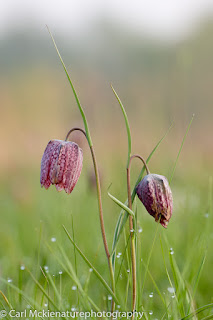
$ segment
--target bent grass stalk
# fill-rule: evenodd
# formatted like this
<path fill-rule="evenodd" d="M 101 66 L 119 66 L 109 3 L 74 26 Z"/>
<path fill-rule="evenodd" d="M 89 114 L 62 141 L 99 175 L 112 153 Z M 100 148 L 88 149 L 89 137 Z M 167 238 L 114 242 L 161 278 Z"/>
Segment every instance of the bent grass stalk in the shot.
<path fill-rule="evenodd" d="M 113 271 L 112 259 L 111 259 L 108 247 L 105 230 L 104 224 L 103 213 L 102 204 L 101 193 L 100 180 L 98 168 L 95 154 L 92 142 L 86 117 L 83 109 L 81 105 L 73 84 L 67 70 L 62 58 L 58 49 L 55 41 L 52 34 L 47 25 L 47 28 L 53 42 L 55 48 L 63 67 L 71 87 L 78 107 L 82 117 L 84 124 L 85 130 L 84 135 L 86 136 L 90 149 L 93 161 L 96 179 L 97 193 L 98 198 L 99 214 L 102 235 L 105 251 L 108 261 L 109 268 L 111 280 L 111 283 L 113 292 L 115 292 L 114 269 Z M 112 301 L 112 312 L 114 309 L 114 305 L 115 307 L 114 301 Z M 79 131 L 83 132 L 83 129 Z"/>

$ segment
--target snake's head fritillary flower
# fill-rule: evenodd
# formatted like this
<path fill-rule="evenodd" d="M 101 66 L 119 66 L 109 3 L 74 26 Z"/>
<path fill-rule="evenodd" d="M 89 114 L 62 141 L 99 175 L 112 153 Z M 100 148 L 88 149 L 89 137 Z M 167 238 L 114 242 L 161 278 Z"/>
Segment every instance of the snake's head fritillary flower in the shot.
<path fill-rule="evenodd" d="M 83 161 L 83 152 L 76 143 L 68 141 L 56 140 L 50 140 L 44 152 L 41 162 L 41 169 L 40 182 L 42 187 L 44 186 L 47 190 L 51 184 L 55 185 L 58 191 L 65 190 L 66 193 L 70 194 L 75 186 L 79 178 L 82 169 Z"/>
<path fill-rule="evenodd" d="M 148 174 L 142 179 L 136 188 L 136 192 L 139 198 L 142 202 L 149 214 L 155 218 L 155 221 L 158 221 L 160 218 L 160 223 L 163 227 L 167 228 L 168 223 L 171 217 L 173 208 L 173 202 L 172 193 L 168 181 L 164 176 L 155 174 Z"/>

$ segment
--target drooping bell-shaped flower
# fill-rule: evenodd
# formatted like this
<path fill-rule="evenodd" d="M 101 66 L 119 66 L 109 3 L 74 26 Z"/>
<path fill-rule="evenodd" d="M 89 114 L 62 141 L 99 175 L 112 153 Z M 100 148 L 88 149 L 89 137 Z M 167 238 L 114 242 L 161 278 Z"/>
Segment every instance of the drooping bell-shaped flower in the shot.
<path fill-rule="evenodd" d="M 155 174 L 148 174 L 142 179 L 136 188 L 136 192 L 140 200 L 141 200 L 149 214 L 155 218 L 155 221 L 158 221 L 160 218 L 160 223 L 163 227 L 167 228 L 168 223 L 171 217 L 173 208 L 173 202 L 172 193 L 168 181 L 164 176 Z"/>
<path fill-rule="evenodd" d="M 40 182 L 42 187 L 44 186 L 47 190 L 51 184 L 55 185 L 57 190 L 60 191 L 64 189 L 66 193 L 70 194 L 75 186 L 79 178 L 82 169 L 83 163 L 83 153 L 81 149 L 76 143 L 68 141 L 56 140 L 50 140 L 44 152 L 41 162 L 41 169 Z"/>

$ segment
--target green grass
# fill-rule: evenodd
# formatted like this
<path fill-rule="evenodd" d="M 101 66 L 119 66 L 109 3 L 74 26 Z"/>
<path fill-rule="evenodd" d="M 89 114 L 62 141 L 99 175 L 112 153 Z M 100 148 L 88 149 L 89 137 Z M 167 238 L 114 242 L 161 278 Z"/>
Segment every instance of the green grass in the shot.
<path fill-rule="evenodd" d="M 175 159 L 171 159 L 173 166 L 169 177 L 169 170 L 166 165 L 161 167 L 162 174 L 171 179 L 175 209 L 167 231 L 149 215 L 141 204 L 135 197 L 135 187 L 132 191 L 133 211 L 126 210 L 126 181 L 125 168 L 121 170 L 122 159 L 115 155 L 114 164 L 111 169 L 112 193 L 109 198 L 108 181 L 103 184 L 103 198 L 106 233 L 114 268 L 115 292 L 112 292 L 107 259 L 105 254 L 101 236 L 96 193 L 88 179 L 88 162 L 84 167 L 81 177 L 71 195 L 56 192 L 54 186 L 47 191 L 41 189 L 39 183 L 39 169 L 25 168 L 16 171 L 16 175 L 5 176 L 1 186 L 1 228 L 0 301 L 2 308 L 8 311 L 12 309 L 19 311 L 25 309 L 59 311 L 73 310 L 84 311 L 110 311 L 112 298 L 116 304 L 115 309 L 124 312 L 130 312 L 132 300 L 131 293 L 132 289 L 130 239 L 127 223 L 128 214 L 133 214 L 135 224 L 137 279 L 137 293 L 136 310 L 143 313 L 144 319 L 211 319 L 212 315 L 213 303 L 211 270 L 213 261 L 212 230 L 212 177 L 203 183 L 202 177 L 190 176 L 190 163 L 185 165 L 189 170 L 189 175 L 176 176 L 175 171 L 192 120 L 191 120 Z M 88 142 L 92 145 L 86 118 L 64 64 L 60 57 L 84 121 Z M 131 139 L 127 116 L 120 100 L 116 94 L 124 116 L 127 129 L 128 143 L 127 165 L 129 163 L 131 148 Z M 149 162 L 163 142 L 166 135 L 155 146 L 150 147 Z M 142 177 L 145 170 L 141 169 L 138 179 L 133 171 L 131 182 L 134 186 Z M 159 158 L 159 163 L 168 163 L 166 157 Z M 19 315 L 19 320 L 27 317 Z M 5 319 L 13 318 L 6 314 Z M 68 319 L 68 315 L 62 318 Z M 120 206 L 122 210 L 119 214 Z"/>
<path fill-rule="evenodd" d="M 1 252 L 1 291 L 5 294 L 0 297 L 1 302 L 5 308 L 9 309 L 8 303 L 17 309 L 23 308 L 30 304 L 34 308 L 47 306 L 52 310 L 74 307 L 83 310 L 90 308 L 104 310 L 110 310 L 109 292 L 85 261 L 73 247 L 62 226 L 63 224 L 73 238 L 73 231 L 75 242 L 101 276 L 110 285 L 108 269 L 100 232 L 96 194 L 90 188 L 86 176 L 87 167 L 83 169 L 82 175 L 73 193 L 69 196 L 63 193 L 57 193 L 53 186 L 47 191 L 40 189 L 39 180 L 39 171 L 26 171 L 20 172 L 20 178 L 26 182 L 29 197 L 23 198 L 13 190 L 13 178 L 6 181 L 1 191 L 2 214 L 1 215 L 2 227 L 0 248 Z M 167 231 L 156 224 L 153 218 L 149 216 L 139 201 L 137 201 L 137 217 L 138 229 L 142 228 L 142 232 L 137 232 L 137 252 L 138 310 L 146 310 L 146 319 L 182 319 L 199 308 L 212 303 L 212 282 L 211 271 L 213 259 L 211 226 L 213 222 L 211 202 L 212 186 L 211 180 L 200 187 L 184 177 L 178 179 L 174 177 L 172 187 L 174 199 L 174 212 Z M 131 296 L 130 291 L 131 283 L 128 241 L 128 231 L 120 236 L 115 263 L 116 295 L 122 310 L 131 310 Z M 114 230 L 119 213 L 119 209 L 107 196 L 107 187 L 104 186 L 103 194 L 104 202 L 104 214 L 108 239 L 111 247 Z M 119 184 L 115 184 L 112 191 L 124 202 L 126 198 L 126 192 L 120 190 Z M 119 175 L 119 168 L 112 168 L 112 177 L 124 185 L 125 177 Z M 198 319 L 212 315 L 212 310 L 209 306 L 197 315 Z M 45 266 L 49 267 L 49 273 L 45 273 Z M 25 265 L 25 270 L 20 270 L 21 264 Z M 56 238 L 56 242 L 52 242 L 50 238 Z M 6 282 L 9 277 L 13 282 Z"/>

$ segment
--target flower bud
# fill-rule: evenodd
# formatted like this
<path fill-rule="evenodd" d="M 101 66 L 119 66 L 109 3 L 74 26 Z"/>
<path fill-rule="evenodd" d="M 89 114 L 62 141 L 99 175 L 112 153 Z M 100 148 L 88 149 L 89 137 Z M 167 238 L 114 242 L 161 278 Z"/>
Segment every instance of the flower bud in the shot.
<path fill-rule="evenodd" d="M 42 187 L 44 186 L 47 190 L 51 184 L 55 185 L 57 190 L 60 191 L 64 189 L 66 193 L 70 194 L 75 186 L 79 178 L 82 169 L 83 161 L 83 152 L 76 143 L 68 141 L 54 140 L 50 140 L 44 152 L 41 162 L 41 169 L 40 182 Z"/>
<path fill-rule="evenodd" d="M 163 227 L 167 228 L 167 226 L 172 214 L 173 205 L 173 201 L 172 194 L 168 181 L 164 176 L 155 174 L 148 174 L 141 181 L 136 188 L 136 192 L 140 200 L 141 200 L 149 214 L 153 216 L 157 222 L 160 218 L 160 223 Z"/>

